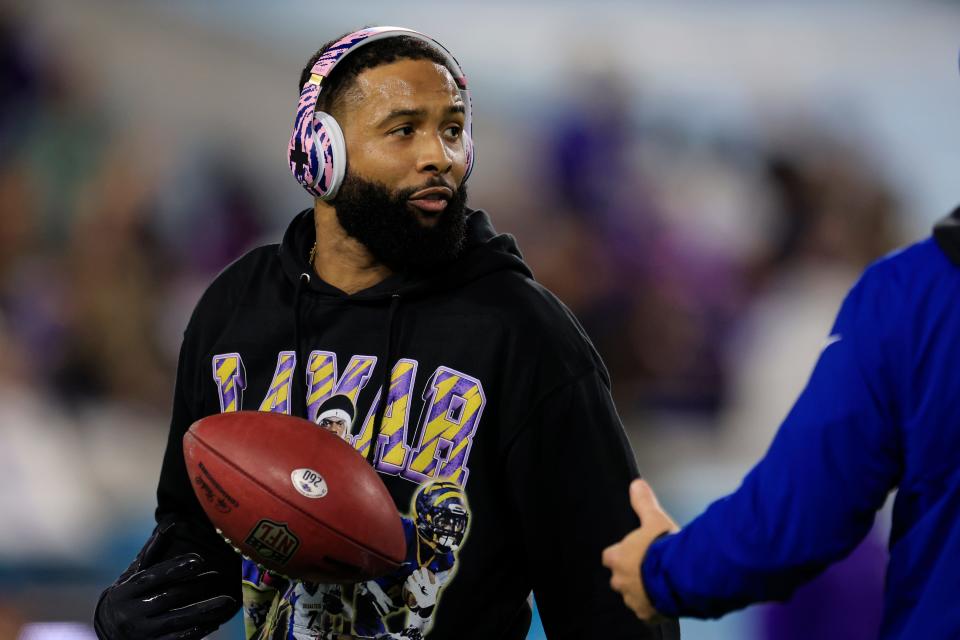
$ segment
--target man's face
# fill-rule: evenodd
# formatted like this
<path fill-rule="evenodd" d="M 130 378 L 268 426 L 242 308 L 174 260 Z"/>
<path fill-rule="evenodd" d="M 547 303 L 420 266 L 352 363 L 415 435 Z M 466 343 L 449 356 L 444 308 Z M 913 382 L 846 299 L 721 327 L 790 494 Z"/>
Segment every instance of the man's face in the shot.
<path fill-rule="evenodd" d="M 334 203 L 341 226 L 361 242 L 380 260 L 391 267 L 426 266 L 452 259 L 463 244 L 465 190 L 461 185 L 467 167 L 463 135 L 465 106 L 449 71 L 443 66 L 427 60 L 401 60 L 363 71 L 345 94 L 337 118 L 344 132 L 348 159 L 347 174 Z"/>
<path fill-rule="evenodd" d="M 359 177 L 382 184 L 393 193 L 414 187 L 420 189 L 427 183 L 437 183 L 428 193 L 413 192 L 407 203 L 425 228 L 436 224 L 454 190 L 459 187 L 466 171 L 466 158 L 462 133 L 465 119 L 465 107 L 450 72 L 443 66 L 428 60 L 400 60 L 362 71 L 344 96 L 342 113 L 337 117 L 345 136 L 349 169 Z"/>
<path fill-rule="evenodd" d="M 344 420 L 335 418 L 324 418 L 319 422 L 319 426 L 334 433 L 340 438 L 345 439 L 346 435 L 347 435 L 346 424 Z"/>

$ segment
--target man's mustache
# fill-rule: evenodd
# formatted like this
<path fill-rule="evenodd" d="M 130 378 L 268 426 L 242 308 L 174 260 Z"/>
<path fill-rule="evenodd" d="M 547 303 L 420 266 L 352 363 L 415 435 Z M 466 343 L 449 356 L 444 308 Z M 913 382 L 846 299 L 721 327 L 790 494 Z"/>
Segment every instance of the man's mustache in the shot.
<path fill-rule="evenodd" d="M 419 186 L 404 189 L 398 193 L 400 200 L 406 200 L 412 195 L 420 191 L 433 187 L 441 187 L 449 189 L 452 193 L 454 198 L 457 196 L 459 189 L 451 182 L 439 177 L 431 178 L 431 179 Z"/>

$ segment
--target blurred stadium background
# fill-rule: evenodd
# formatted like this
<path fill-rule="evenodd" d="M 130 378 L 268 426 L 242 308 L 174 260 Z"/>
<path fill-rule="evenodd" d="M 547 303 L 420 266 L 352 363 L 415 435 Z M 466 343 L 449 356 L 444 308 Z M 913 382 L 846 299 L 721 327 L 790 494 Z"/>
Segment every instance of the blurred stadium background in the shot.
<path fill-rule="evenodd" d="M 166 0 L 8 0 L 0 4 L 0 446 L 0 638 L 87 638 L 96 596 L 134 556 L 149 531 L 181 330 L 202 289 L 221 268 L 252 245 L 276 241 L 291 216 L 310 202 L 288 174 L 284 157 L 302 64 L 322 41 L 364 24 L 398 24 L 426 31 L 450 47 L 471 76 L 479 163 L 471 182 L 471 204 L 489 210 L 500 230 L 514 233 L 538 277 L 577 313 L 611 368 L 616 399 L 643 471 L 681 523 L 734 486 L 767 445 L 809 372 L 843 294 L 869 260 L 921 236 L 960 199 L 960 79 L 957 72 L 960 8 L 957 2 L 573 2 L 286 2 Z M 683 622 L 685 639 L 871 638 L 876 633 L 885 558 L 883 516 L 875 531 L 849 559 L 797 593 L 789 604 L 758 606 L 716 622 Z M 236 623 L 216 637 L 243 637 Z"/>

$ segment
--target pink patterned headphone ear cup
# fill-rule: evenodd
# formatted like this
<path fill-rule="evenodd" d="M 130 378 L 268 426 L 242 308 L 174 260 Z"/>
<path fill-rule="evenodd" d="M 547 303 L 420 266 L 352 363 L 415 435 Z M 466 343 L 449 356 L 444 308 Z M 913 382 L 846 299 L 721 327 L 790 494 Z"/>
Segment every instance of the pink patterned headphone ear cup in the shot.
<path fill-rule="evenodd" d="M 345 142 L 341 127 L 333 116 L 324 112 L 316 111 L 313 119 L 315 148 L 317 148 L 317 155 L 322 161 L 318 163 L 318 172 L 315 187 L 318 196 L 323 200 L 329 200 L 335 197 L 344 177 L 346 165 L 346 153 Z"/>
<path fill-rule="evenodd" d="M 307 84 L 302 90 L 297 110 L 294 126 L 288 146 L 288 164 L 296 180 L 309 192 L 316 197 L 320 195 L 313 186 L 318 172 L 318 160 L 316 150 L 314 146 L 314 119 L 313 115 L 319 91 L 319 86 L 314 84 Z"/>

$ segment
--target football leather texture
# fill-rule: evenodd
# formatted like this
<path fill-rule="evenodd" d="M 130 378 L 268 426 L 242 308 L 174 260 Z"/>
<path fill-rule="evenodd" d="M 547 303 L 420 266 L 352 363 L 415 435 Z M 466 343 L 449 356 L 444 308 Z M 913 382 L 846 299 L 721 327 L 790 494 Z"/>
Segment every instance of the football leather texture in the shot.
<path fill-rule="evenodd" d="M 242 411 L 213 415 L 196 421 L 183 437 L 183 450 L 190 482 L 208 518 L 232 547 L 264 568 L 295 579 L 326 583 L 355 583 L 393 572 L 405 561 L 406 543 L 400 516 L 391 495 L 375 471 L 352 446 L 334 434 L 306 420 L 277 413 Z"/>

